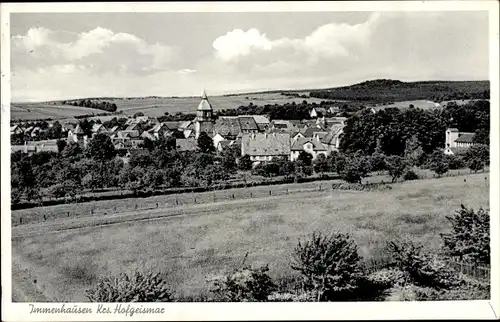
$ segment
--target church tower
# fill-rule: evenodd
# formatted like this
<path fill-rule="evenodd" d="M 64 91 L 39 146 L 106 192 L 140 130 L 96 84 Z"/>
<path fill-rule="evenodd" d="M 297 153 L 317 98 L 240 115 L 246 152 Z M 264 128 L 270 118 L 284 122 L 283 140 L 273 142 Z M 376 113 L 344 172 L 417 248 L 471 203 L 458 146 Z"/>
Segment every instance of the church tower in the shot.
<path fill-rule="evenodd" d="M 198 106 L 196 114 L 195 122 L 195 138 L 197 139 L 202 132 L 206 133 L 211 137 L 213 133 L 213 110 L 211 105 L 207 97 L 205 90 L 204 90 L 202 95 L 202 99 Z"/>

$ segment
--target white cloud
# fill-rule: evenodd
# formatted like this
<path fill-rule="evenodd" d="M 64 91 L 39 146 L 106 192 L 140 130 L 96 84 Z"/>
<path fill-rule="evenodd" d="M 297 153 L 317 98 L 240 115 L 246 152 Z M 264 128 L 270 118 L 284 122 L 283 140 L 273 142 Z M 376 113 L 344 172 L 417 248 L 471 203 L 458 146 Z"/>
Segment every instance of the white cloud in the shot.
<path fill-rule="evenodd" d="M 178 71 L 178 73 L 183 74 L 187 74 L 196 73 L 196 70 L 190 69 L 182 69 Z"/>
<path fill-rule="evenodd" d="M 295 63 L 303 62 L 304 57 L 308 63 L 313 63 L 323 58 L 330 59 L 349 56 L 352 50 L 368 45 L 372 33 L 380 16 L 379 14 L 373 14 L 365 23 L 352 25 L 341 23 L 332 23 L 321 26 L 316 29 L 309 35 L 303 38 L 291 39 L 286 37 L 273 40 L 268 39 L 265 34 L 254 28 L 245 31 L 240 29 L 235 29 L 215 39 L 212 45 L 215 50 L 216 57 L 226 62 L 240 62 L 243 58 L 254 59 L 258 60 L 262 58 L 257 56 L 266 56 L 268 61 L 273 64 L 278 60 L 289 61 Z"/>
<path fill-rule="evenodd" d="M 31 64 L 55 64 L 80 62 L 94 65 L 102 69 L 140 71 L 147 71 L 152 72 L 168 68 L 175 54 L 175 48 L 158 43 L 149 44 L 135 35 L 124 33 L 117 33 L 105 28 L 98 27 L 91 30 L 72 35 L 73 40 L 63 41 L 58 39 L 58 33 L 44 28 L 32 28 L 24 35 L 13 36 L 13 53 L 18 54 L 14 55 L 13 69 Z"/>

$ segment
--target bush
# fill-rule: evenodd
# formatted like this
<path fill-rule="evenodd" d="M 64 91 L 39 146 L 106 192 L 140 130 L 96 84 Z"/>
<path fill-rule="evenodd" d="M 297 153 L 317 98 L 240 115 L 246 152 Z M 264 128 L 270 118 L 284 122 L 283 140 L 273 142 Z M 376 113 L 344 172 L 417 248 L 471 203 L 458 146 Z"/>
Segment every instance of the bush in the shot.
<path fill-rule="evenodd" d="M 297 246 L 295 247 L 292 259 L 292 269 L 299 271 L 303 279 L 304 290 L 308 292 L 312 291 L 315 295 L 317 301 L 345 299 L 349 294 L 356 289 L 358 280 L 361 277 L 357 247 L 347 234 L 337 232 L 329 236 L 322 236 L 321 233 L 313 233 L 312 237 L 304 242 L 299 241 Z"/>
<path fill-rule="evenodd" d="M 267 265 L 256 269 L 249 267 L 238 269 L 231 273 L 211 280 L 212 284 L 210 291 L 215 294 L 215 301 L 224 302 L 254 302 L 267 301 L 269 295 L 277 288 L 267 273 L 269 269 Z"/>
<path fill-rule="evenodd" d="M 107 277 L 99 279 L 97 285 L 86 291 L 87 298 L 92 302 L 171 302 L 174 300 L 171 292 L 165 280 L 163 280 L 159 273 L 155 274 L 149 272 L 147 273 L 136 272 L 130 277 L 124 272 L 117 277 Z"/>
<path fill-rule="evenodd" d="M 441 288 L 447 288 L 458 285 L 459 282 L 454 271 L 443 263 L 436 260 L 422 250 L 422 246 L 414 243 L 407 239 L 403 239 L 396 241 L 392 241 L 388 243 L 388 249 L 395 261 L 396 267 L 405 272 L 407 277 L 406 284 L 412 283 L 418 286 L 426 287 Z"/>
<path fill-rule="evenodd" d="M 407 273 L 396 268 L 388 268 L 384 269 L 374 272 L 367 276 L 367 279 L 374 284 L 379 285 L 383 287 L 387 287 L 400 286 L 404 285 L 408 279 Z"/>
<path fill-rule="evenodd" d="M 403 178 L 408 181 L 413 180 L 418 180 L 419 178 L 419 176 L 412 170 L 407 170 L 404 175 Z"/>
<path fill-rule="evenodd" d="M 447 233 L 441 235 L 443 240 L 446 253 L 450 256 L 458 258 L 469 262 L 486 264 L 490 264 L 490 218 L 489 211 L 486 211 L 481 208 L 476 212 L 472 209 L 467 209 L 463 204 L 461 207 L 453 216 L 446 216 L 452 227 L 451 232 Z"/>

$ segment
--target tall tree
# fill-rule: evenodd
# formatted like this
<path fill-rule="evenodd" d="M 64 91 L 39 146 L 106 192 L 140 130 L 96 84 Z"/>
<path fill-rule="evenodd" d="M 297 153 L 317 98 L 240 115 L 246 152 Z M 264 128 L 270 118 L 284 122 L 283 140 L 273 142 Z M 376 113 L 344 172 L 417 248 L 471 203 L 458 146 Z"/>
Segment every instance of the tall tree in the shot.
<path fill-rule="evenodd" d="M 99 133 L 94 136 L 90 141 L 87 148 L 87 155 L 91 158 L 98 161 L 102 162 L 113 159 L 117 155 L 113 144 L 109 136 L 103 133 Z"/>
<path fill-rule="evenodd" d="M 202 153 L 214 153 L 215 151 L 215 146 L 214 146 L 212 138 L 209 137 L 207 133 L 203 132 L 199 135 L 197 142 L 198 148 Z"/>

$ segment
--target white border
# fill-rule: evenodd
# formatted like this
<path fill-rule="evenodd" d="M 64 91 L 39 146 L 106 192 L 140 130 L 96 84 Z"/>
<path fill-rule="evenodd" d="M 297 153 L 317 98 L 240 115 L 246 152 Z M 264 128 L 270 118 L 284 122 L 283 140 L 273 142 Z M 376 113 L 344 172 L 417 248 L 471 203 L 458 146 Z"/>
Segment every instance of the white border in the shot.
<path fill-rule="evenodd" d="M 333 319 L 464 319 L 498 319 L 500 311 L 499 274 L 500 255 L 498 251 L 500 245 L 499 234 L 500 223 L 499 214 L 499 136 L 499 33 L 499 5 L 497 1 L 390 1 L 366 2 L 242 2 L 142 3 L 80 3 L 64 4 L 60 3 L 0 4 L 1 12 L 1 148 L 2 162 L 1 166 L 2 274 L 2 321 L 70 321 L 159 320 L 219 320 L 240 319 L 249 320 L 264 319 L 268 320 Z M 10 145 L 8 132 L 10 116 L 10 13 L 21 12 L 198 12 L 247 12 L 318 11 L 489 11 L 490 41 L 491 123 L 491 143 L 490 190 L 492 265 L 492 301 L 414 302 L 320 303 L 182 303 L 152 304 L 147 307 L 163 307 L 167 310 L 165 315 L 135 315 L 131 318 L 120 315 L 99 315 L 95 314 L 79 315 L 29 315 L 29 304 L 11 303 L 11 271 L 10 258 L 11 254 L 10 241 L 11 237 L 10 208 Z M 74 305 L 96 308 L 97 304 L 79 303 L 68 303 Z M 61 307 L 56 303 L 50 303 L 46 307 Z"/>

